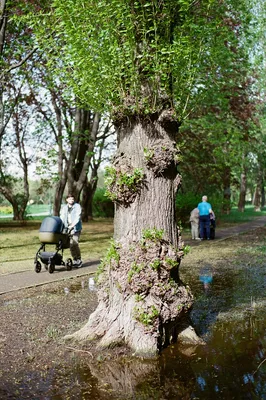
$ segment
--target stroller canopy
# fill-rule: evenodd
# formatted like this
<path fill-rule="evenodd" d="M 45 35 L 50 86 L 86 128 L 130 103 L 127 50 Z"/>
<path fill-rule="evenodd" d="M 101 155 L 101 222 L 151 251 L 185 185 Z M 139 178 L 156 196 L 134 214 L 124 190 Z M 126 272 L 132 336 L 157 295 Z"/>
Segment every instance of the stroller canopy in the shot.
<path fill-rule="evenodd" d="M 62 233 L 64 226 L 63 222 L 60 217 L 54 216 L 48 216 L 50 217 L 46 217 L 42 222 L 39 232 L 45 232 L 58 233 Z"/>

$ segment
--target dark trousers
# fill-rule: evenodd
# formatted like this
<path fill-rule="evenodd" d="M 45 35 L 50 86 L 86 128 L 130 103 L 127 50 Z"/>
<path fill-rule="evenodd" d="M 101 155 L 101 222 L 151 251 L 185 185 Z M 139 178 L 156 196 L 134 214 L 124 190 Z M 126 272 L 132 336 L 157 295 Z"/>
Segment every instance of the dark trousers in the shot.
<path fill-rule="evenodd" d="M 210 215 L 199 216 L 200 226 L 200 236 L 202 240 L 204 237 L 204 232 L 206 229 L 206 233 L 207 239 L 210 239 Z"/>

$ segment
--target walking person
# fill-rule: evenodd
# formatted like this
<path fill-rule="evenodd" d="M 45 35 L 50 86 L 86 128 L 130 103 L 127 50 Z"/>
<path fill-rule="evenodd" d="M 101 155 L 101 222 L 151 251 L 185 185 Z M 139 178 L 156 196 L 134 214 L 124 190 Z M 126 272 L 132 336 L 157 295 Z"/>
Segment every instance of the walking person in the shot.
<path fill-rule="evenodd" d="M 199 212 L 198 208 L 195 208 L 191 211 L 190 216 L 190 220 L 189 220 L 191 224 L 191 235 L 193 240 L 200 240 L 199 235 Z"/>
<path fill-rule="evenodd" d="M 207 202 L 207 197 L 205 194 L 202 198 L 202 202 L 199 203 L 197 209 L 198 207 L 199 212 L 200 230 L 200 236 L 202 241 L 204 238 L 204 233 L 206 230 L 206 236 L 207 240 L 210 240 L 210 214 L 212 210 L 211 204 Z"/>
<path fill-rule="evenodd" d="M 67 203 L 62 209 L 60 213 L 60 217 L 64 223 L 64 227 L 67 229 L 70 234 L 70 250 L 73 260 L 73 266 L 79 268 L 82 266 L 81 254 L 79 244 L 79 240 L 82 228 L 81 215 L 81 208 L 80 204 L 76 203 L 73 194 L 68 194 L 66 198 Z"/>

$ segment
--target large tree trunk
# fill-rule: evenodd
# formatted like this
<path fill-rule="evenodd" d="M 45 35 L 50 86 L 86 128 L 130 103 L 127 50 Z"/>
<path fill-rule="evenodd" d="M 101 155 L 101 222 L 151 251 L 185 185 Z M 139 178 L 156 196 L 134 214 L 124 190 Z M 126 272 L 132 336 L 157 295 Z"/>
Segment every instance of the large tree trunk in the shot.
<path fill-rule="evenodd" d="M 178 268 L 183 254 L 175 217 L 175 194 L 180 182 L 180 177 L 177 173 L 178 152 L 173 137 L 177 129 L 176 123 L 167 125 L 162 117 L 154 121 L 134 121 L 119 128 L 119 148 L 111 170 L 108 189 L 116 203 L 114 227 L 114 241 L 106 258 L 98 271 L 98 306 L 86 325 L 72 336 L 78 339 L 91 339 L 100 338 L 98 347 L 103 347 L 124 342 L 137 354 L 144 356 L 154 356 L 183 330 L 188 327 L 187 316 L 193 301 L 190 291 L 180 280 Z"/>

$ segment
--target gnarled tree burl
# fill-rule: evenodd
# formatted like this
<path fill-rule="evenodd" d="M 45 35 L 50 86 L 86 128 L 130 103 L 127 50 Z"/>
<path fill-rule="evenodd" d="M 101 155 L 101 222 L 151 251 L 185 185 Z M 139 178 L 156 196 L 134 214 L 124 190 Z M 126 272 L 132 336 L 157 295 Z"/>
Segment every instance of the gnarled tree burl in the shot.
<path fill-rule="evenodd" d="M 119 130 L 119 146 L 107 179 L 109 193 L 115 203 L 114 240 L 105 259 L 100 266 L 97 273 L 99 305 L 85 326 L 74 334 L 75 338 L 83 339 L 88 338 L 93 339 L 100 338 L 99 346 L 104 347 L 125 342 L 137 354 L 149 356 L 155 355 L 177 335 L 184 327 L 184 322 L 192 304 L 192 296 L 188 288 L 180 281 L 178 268 L 183 255 L 182 244 L 175 217 L 175 197 L 181 178 L 177 171 L 179 153 L 174 140 L 177 130 L 177 125 L 168 111 L 154 118 L 126 121 L 121 124 Z"/>

